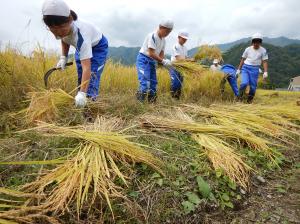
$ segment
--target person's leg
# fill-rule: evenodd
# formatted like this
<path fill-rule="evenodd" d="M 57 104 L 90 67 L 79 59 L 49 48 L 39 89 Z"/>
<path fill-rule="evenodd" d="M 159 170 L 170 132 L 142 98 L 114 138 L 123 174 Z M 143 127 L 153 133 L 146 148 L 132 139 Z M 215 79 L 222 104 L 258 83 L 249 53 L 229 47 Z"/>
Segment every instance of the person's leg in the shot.
<path fill-rule="evenodd" d="M 91 59 L 91 76 L 87 93 L 87 96 L 93 100 L 97 100 L 96 99 L 99 94 L 101 76 L 103 72 L 105 64 L 107 59 L 108 49 L 108 44 L 107 39 L 103 36 L 99 43 L 99 44 L 94 47 L 93 48 L 93 56 Z"/>
<path fill-rule="evenodd" d="M 182 83 L 183 81 L 183 77 L 179 72 L 174 69 L 170 69 L 171 83 L 171 96 L 174 98 L 179 99 L 181 94 Z"/>
<path fill-rule="evenodd" d="M 137 60 L 136 64 L 138 77 L 139 83 L 139 89 L 136 96 L 137 96 L 137 98 L 140 102 L 144 102 L 145 98 L 146 98 L 149 87 L 148 82 L 149 84 L 150 76 L 150 69 L 148 68 L 149 66 L 149 59 L 144 56 L 145 55 L 139 54 L 138 53 Z"/>
<path fill-rule="evenodd" d="M 246 89 L 249 84 L 249 75 L 248 66 L 244 65 L 242 68 L 241 75 L 241 82 L 239 92 L 239 97 L 241 101 L 242 97 L 243 99 L 244 93 Z"/>
<path fill-rule="evenodd" d="M 254 97 L 256 92 L 257 86 L 259 75 L 259 69 L 260 68 L 252 66 L 254 67 L 250 69 L 249 84 L 250 82 L 250 91 L 248 97 L 248 103 L 252 103 Z"/>
<path fill-rule="evenodd" d="M 227 79 L 233 91 L 235 96 L 237 97 L 239 95 L 239 91 L 237 83 L 237 80 L 235 76 L 230 75 Z"/>
<path fill-rule="evenodd" d="M 153 103 L 155 103 L 157 98 L 157 83 L 158 85 L 157 78 L 156 69 L 156 65 L 154 61 L 151 61 L 149 64 L 149 69 L 150 69 L 149 73 L 150 77 L 150 89 L 148 97 L 148 102 Z"/>

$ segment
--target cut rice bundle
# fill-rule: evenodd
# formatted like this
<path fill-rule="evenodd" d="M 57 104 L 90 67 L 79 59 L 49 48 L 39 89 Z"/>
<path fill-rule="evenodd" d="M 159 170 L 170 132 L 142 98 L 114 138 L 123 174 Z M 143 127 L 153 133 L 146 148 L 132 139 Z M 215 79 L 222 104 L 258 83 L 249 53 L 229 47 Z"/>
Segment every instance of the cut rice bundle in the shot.
<path fill-rule="evenodd" d="M 28 124 L 34 123 L 37 121 L 52 122 L 59 118 L 66 112 L 73 108 L 74 102 L 74 97 L 60 89 L 54 90 L 46 90 L 31 92 L 27 95 L 30 97 L 30 103 L 27 109 L 21 111 L 21 114 L 25 114 L 25 119 Z"/>
<path fill-rule="evenodd" d="M 197 143 L 203 147 L 204 153 L 208 158 L 211 162 L 215 170 L 222 170 L 229 178 L 237 183 L 246 190 L 249 186 L 249 176 L 251 167 L 246 164 L 243 160 L 243 156 L 235 152 L 227 143 L 222 140 L 211 135 L 199 134 L 193 134 L 192 137 Z"/>
<path fill-rule="evenodd" d="M 77 213 L 80 214 L 84 205 L 90 208 L 96 200 L 104 198 L 112 211 L 110 198 L 121 198 L 126 199 L 122 192 L 123 187 L 119 186 L 115 183 L 116 179 L 121 180 L 126 187 L 127 185 L 127 180 L 132 172 L 132 164 L 135 162 L 140 162 L 148 165 L 162 174 L 162 162 L 150 153 L 142 149 L 141 145 L 128 141 L 134 136 L 127 136 L 112 132 L 97 131 L 97 124 L 93 130 L 86 131 L 83 127 L 60 127 L 49 124 L 44 124 L 29 130 L 39 130 L 47 136 L 56 136 L 77 139 L 79 143 L 65 163 L 52 170 L 47 171 L 44 175 L 37 180 L 24 186 L 23 191 L 30 193 L 47 195 L 46 199 L 41 201 L 40 205 L 46 210 L 61 213 L 69 210 L 70 205 L 76 202 Z"/>

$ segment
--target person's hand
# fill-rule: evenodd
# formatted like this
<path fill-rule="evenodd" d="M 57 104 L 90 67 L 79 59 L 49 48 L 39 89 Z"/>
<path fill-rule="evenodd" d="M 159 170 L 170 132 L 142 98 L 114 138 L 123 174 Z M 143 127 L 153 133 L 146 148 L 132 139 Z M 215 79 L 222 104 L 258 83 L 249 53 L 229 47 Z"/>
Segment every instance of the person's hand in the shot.
<path fill-rule="evenodd" d="M 171 67 L 172 65 L 171 61 L 168 59 L 163 59 L 162 64 L 166 67 Z"/>
<path fill-rule="evenodd" d="M 87 99 L 86 94 L 85 92 L 79 91 L 76 96 L 75 99 L 75 106 L 79 108 L 81 108 L 85 107 L 87 103 Z"/>
<path fill-rule="evenodd" d="M 263 79 L 269 78 L 268 77 L 268 72 L 264 72 L 263 75 Z"/>
<path fill-rule="evenodd" d="M 64 70 L 66 66 L 67 62 L 67 57 L 65 56 L 61 56 L 60 59 L 57 64 L 56 67 L 58 69 Z"/>

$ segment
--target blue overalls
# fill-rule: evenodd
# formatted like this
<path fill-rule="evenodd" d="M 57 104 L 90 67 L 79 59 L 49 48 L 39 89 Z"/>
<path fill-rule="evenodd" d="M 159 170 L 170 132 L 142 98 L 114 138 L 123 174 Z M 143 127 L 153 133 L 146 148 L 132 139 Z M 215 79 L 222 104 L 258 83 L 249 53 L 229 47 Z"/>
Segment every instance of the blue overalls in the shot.
<path fill-rule="evenodd" d="M 105 64 L 106 62 L 108 51 L 108 42 L 105 36 L 103 34 L 102 37 L 98 44 L 92 48 L 92 52 L 93 56 L 91 59 L 91 76 L 87 93 L 87 97 L 91 98 L 92 100 L 96 100 L 97 96 L 99 95 L 100 83 L 101 75 L 104 69 Z M 78 41 L 77 48 L 75 55 L 76 65 L 77 65 L 78 81 L 78 86 L 82 85 L 81 84 L 82 78 L 82 67 L 80 59 L 80 57 L 78 49 L 80 49 L 80 41 Z"/>
<path fill-rule="evenodd" d="M 170 68 L 169 72 L 171 77 L 171 92 L 175 93 L 176 92 L 181 91 L 183 81 L 183 77 L 178 71 L 173 68 Z"/>
<path fill-rule="evenodd" d="M 238 96 L 239 92 L 237 83 L 236 74 L 236 70 L 234 66 L 229 64 L 226 64 L 222 66 L 221 71 L 227 75 L 227 78 L 226 78 L 230 85 L 233 91 L 235 96 Z"/>
<path fill-rule="evenodd" d="M 258 79 L 259 77 L 259 66 L 253 66 L 245 64 L 244 64 L 241 71 L 241 82 L 240 86 L 239 93 L 241 96 L 243 94 L 245 90 L 248 85 L 250 86 L 250 90 L 249 95 L 250 97 L 254 97 L 256 92 Z"/>
<path fill-rule="evenodd" d="M 156 64 L 155 60 L 148 56 L 141 53 L 139 53 L 137 57 L 136 65 L 138 74 L 139 86 L 139 94 L 145 95 L 149 94 L 149 96 L 155 96 L 157 91 L 157 81 L 156 68 Z M 142 98 L 141 101 L 143 100 Z"/>

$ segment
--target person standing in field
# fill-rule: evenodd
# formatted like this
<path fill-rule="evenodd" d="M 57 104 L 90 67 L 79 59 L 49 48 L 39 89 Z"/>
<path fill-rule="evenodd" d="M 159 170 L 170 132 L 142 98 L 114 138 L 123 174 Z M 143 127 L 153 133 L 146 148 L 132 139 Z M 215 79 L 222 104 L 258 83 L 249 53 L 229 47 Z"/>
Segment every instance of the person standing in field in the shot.
<path fill-rule="evenodd" d="M 219 59 L 215 59 L 214 58 L 213 63 L 210 67 L 210 70 L 214 72 L 220 71 L 222 67 L 220 64 Z"/>
<path fill-rule="evenodd" d="M 64 69 L 66 65 L 70 46 L 74 46 L 76 50 L 75 57 L 77 67 L 78 79 L 78 91 L 75 100 L 75 105 L 78 107 L 84 107 L 87 103 L 87 97 L 95 101 L 99 93 L 100 79 L 106 62 L 108 51 L 108 42 L 105 36 L 93 25 L 87 22 L 78 19 L 77 14 L 69 8 L 69 6 L 62 0 L 45 0 L 42 6 L 43 21 L 58 40 L 61 40 L 62 54 L 56 68 Z"/>
<path fill-rule="evenodd" d="M 144 102 L 148 95 L 148 102 L 152 103 L 156 102 L 157 94 L 157 83 L 156 66 L 156 62 L 160 63 L 167 67 L 171 67 L 171 61 L 165 58 L 165 50 L 166 42 L 165 38 L 170 34 L 173 29 L 174 25 L 173 21 L 169 20 L 163 20 L 159 25 L 158 30 L 147 35 L 137 57 L 136 65 L 137 69 L 139 84 L 139 89 L 137 93 L 137 98 L 140 102 Z"/>
<path fill-rule="evenodd" d="M 189 33 L 188 33 L 184 31 L 180 31 L 178 35 L 178 42 L 173 46 L 171 61 L 174 62 L 182 60 L 186 60 L 188 57 L 188 52 L 186 47 L 185 44 L 189 38 Z M 178 71 L 173 68 L 170 68 L 169 73 L 170 71 L 171 83 L 171 96 L 174 98 L 179 100 L 181 95 L 182 90 L 183 76 Z"/>
<path fill-rule="evenodd" d="M 238 75 L 241 74 L 241 82 L 239 90 L 239 99 L 242 100 L 246 89 L 249 84 L 250 90 L 248 96 L 247 102 L 252 103 L 254 96 L 255 96 L 261 64 L 263 64 L 264 71 L 263 76 L 265 80 L 268 76 L 268 55 L 266 49 L 261 46 L 262 44 L 263 38 L 261 34 L 258 33 L 253 35 L 252 40 L 252 46 L 248 47 L 244 52 L 236 74 Z"/>

